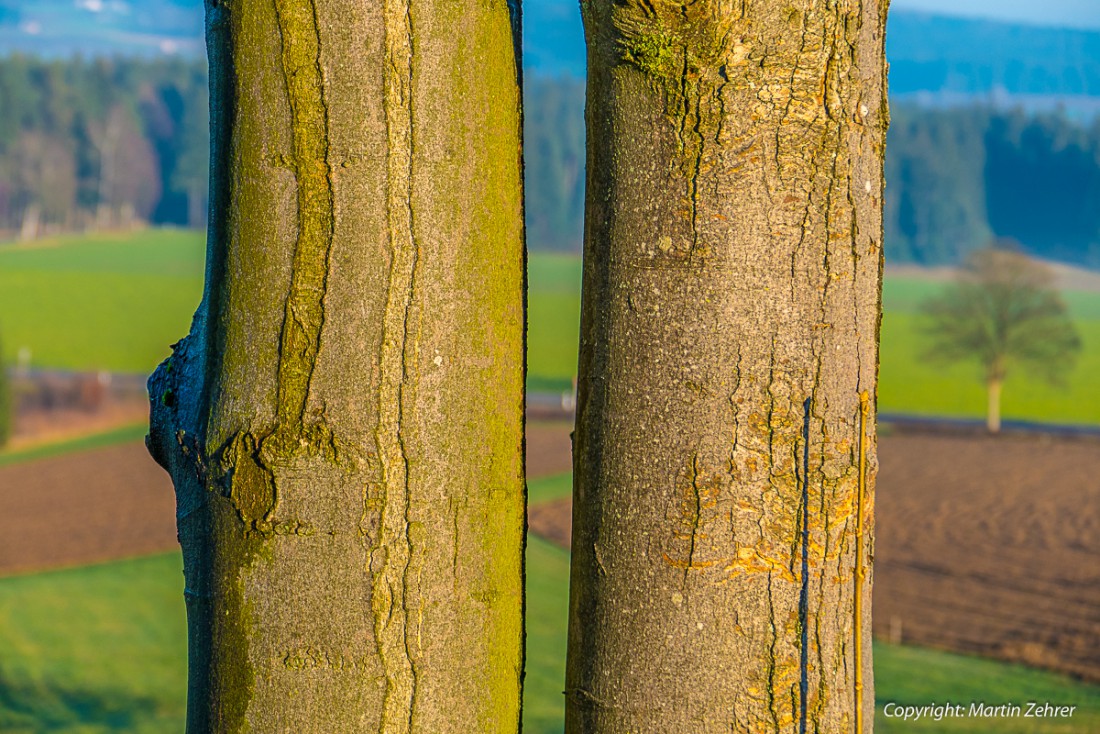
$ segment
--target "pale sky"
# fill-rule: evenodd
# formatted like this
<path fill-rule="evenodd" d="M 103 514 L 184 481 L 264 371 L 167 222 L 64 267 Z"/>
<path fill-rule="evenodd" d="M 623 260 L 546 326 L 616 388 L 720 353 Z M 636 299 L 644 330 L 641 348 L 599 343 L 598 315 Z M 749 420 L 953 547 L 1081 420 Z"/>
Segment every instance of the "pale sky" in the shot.
<path fill-rule="evenodd" d="M 948 15 L 987 18 L 991 19 L 1067 27 L 1100 29 L 1100 0 L 892 0 L 891 9 L 916 10 Z"/>

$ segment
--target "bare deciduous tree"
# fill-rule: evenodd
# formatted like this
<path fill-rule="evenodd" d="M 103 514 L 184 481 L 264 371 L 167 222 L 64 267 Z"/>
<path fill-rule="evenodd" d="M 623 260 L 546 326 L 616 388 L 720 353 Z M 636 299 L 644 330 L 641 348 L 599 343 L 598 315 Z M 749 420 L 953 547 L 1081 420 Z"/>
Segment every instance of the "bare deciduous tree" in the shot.
<path fill-rule="evenodd" d="M 20 229 L 20 240 L 27 241 L 35 239 L 42 233 L 43 225 L 65 225 L 72 216 L 77 192 L 77 172 L 73 152 L 64 140 L 34 132 L 24 132 L 19 137 L 18 150 L 15 156 L 15 180 L 22 199 L 23 213 Z"/>

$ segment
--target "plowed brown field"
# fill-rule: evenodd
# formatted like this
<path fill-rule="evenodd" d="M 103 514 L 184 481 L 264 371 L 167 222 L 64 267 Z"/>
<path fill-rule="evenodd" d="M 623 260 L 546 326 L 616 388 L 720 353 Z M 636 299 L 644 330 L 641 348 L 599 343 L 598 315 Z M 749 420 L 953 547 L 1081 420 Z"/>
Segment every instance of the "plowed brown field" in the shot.
<path fill-rule="evenodd" d="M 141 441 L 0 467 L 0 573 L 22 572 L 103 561 L 171 549 L 176 546 L 175 504 L 172 486 L 165 472 L 152 461 Z"/>
<path fill-rule="evenodd" d="M 874 613 L 876 633 L 909 642 L 1024 662 L 1100 681 L 1100 443 L 1093 441 L 1054 441 L 1030 437 L 992 438 L 894 434 L 880 438 L 876 528 Z M 174 501 L 168 478 L 137 442 L 0 468 L 0 574 L 87 563 L 175 548 Z M 532 477 L 570 470 L 568 424 L 531 424 L 528 435 L 528 464 Z M 531 507 L 531 530 L 567 546 L 570 508 L 568 500 Z"/>
<path fill-rule="evenodd" d="M 166 473 L 152 461 L 141 441 L 0 467 L 0 575 L 91 563 L 177 548 L 173 487 Z M 570 470 L 570 426 L 562 421 L 530 424 L 527 435 L 529 470 L 534 477 Z"/>
<path fill-rule="evenodd" d="M 1031 437 L 1000 438 L 918 435 L 895 435 L 880 437 L 876 516 L 874 596 L 874 630 L 880 637 L 1031 664 L 1100 682 L 1100 443 L 1093 441 L 1054 441 Z M 571 511 L 569 499 L 530 508 L 530 529 L 568 548 Z M 568 456 L 562 456 L 559 442 L 557 468 L 569 470 Z"/>

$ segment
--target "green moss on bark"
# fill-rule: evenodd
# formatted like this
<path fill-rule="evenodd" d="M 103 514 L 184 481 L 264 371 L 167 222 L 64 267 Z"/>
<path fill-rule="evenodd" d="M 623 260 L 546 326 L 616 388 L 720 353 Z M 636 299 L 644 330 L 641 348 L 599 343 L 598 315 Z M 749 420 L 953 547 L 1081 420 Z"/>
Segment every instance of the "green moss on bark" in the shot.
<path fill-rule="evenodd" d="M 212 508 L 212 545 L 215 550 L 213 565 L 216 588 L 220 591 L 213 604 L 216 621 L 211 632 L 215 663 L 211 672 L 215 678 L 208 683 L 213 689 L 213 720 L 208 722 L 209 730 L 224 734 L 248 734 L 251 729 L 248 719 L 249 708 L 255 695 L 256 675 L 250 657 L 251 641 L 256 633 L 256 620 L 245 590 L 245 579 L 263 553 L 264 540 L 259 535 L 241 534 L 238 513 L 216 500 Z M 189 732 L 196 726 L 189 722 Z"/>

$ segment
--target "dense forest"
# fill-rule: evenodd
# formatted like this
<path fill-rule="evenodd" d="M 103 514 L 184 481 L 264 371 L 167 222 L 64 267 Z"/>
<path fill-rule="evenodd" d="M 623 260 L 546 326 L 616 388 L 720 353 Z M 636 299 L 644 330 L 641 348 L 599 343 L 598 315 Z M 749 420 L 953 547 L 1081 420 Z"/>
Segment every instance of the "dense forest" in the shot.
<path fill-rule="evenodd" d="M 0 61 L 0 229 L 26 240 L 53 232 L 129 226 L 138 222 L 199 226 L 204 218 L 208 149 L 207 81 L 204 64 L 174 59 L 145 61 L 121 60 L 39 60 L 13 55 Z"/>
<path fill-rule="evenodd" d="M 1058 114 L 1028 114 L 1018 111 L 998 111 L 982 106 L 934 110 L 900 103 L 894 107 L 887 145 L 885 219 L 887 259 L 891 261 L 930 264 L 954 264 L 995 237 L 1016 238 L 1030 252 L 1048 258 L 1100 268 L 1100 120 L 1086 128 Z M 528 234 L 533 247 L 575 249 L 581 239 L 583 204 L 584 127 L 584 84 L 570 77 L 551 79 L 536 76 L 527 83 L 525 152 L 527 168 Z"/>
<path fill-rule="evenodd" d="M 33 238 L 55 232 L 131 226 L 138 223 L 201 227 L 205 214 L 208 125 L 205 66 L 201 62 L 176 59 L 146 60 L 38 60 L 15 56 L 0 60 L 0 239 Z M 1100 265 L 1100 120 L 1086 128 L 1057 114 L 1035 115 L 973 106 L 946 110 L 895 104 L 887 148 L 886 249 L 891 262 L 952 263 L 995 236 L 1016 238 L 1031 252 L 1062 261 Z M 529 242 L 533 248 L 576 250 L 581 240 L 584 174 L 584 83 L 570 76 L 552 78 L 531 73 L 526 81 L 525 142 Z"/>
<path fill-rule="evenodd" d="M 1058 114 L 1029 115 L 1019 111 L 1001 112 L 979 107 L 935 110 L 896 105 L 887 141 L 885 222 L 887 259 L 893 262 L 954 263 L 994 237 L 1016 239 L 1030 253 L 1050 259 L 1100 268 L 1100 118 L 1087 128 L 1071 122 Z"/>

